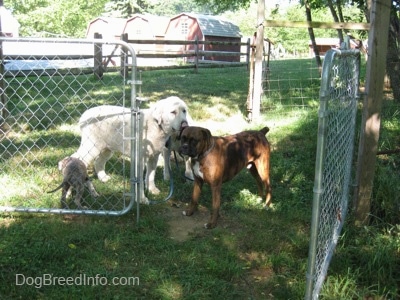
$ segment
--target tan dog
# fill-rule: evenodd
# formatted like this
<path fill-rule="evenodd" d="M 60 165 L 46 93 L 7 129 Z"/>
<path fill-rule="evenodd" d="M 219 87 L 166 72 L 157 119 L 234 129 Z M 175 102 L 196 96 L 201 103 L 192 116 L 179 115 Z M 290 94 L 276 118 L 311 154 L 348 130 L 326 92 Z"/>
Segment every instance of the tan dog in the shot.
<path fill-rule="evenodd" d="M 191 164 L 193 172 L 195 178 L 191 204 L 183 215 L 191 216 L 197 207 L 202 186 L 204 182 L 210 185 L 212 193 L 212 211 L 209 222 L 204 226 L 207 228 L 212 228 L 216 226 L 221 200 L 221 188 L 223 183 L 230 180 L 242 170 L 246 166 L 257 182 L 259 195 L 262 197 L 265 189 L 266 205 L 270 206 L 271 200 L 271 191 L 269 175 L 270 157 L 270 147 L 265 135 L 269 130 L 268 126 L 258 131 L 244 131 L 236 134 L 223 137 L 214 137 L 208 129 L 200 127 L 195 127 L 189 126 L 182 131 L 180 153 L 191 157 Z"/>

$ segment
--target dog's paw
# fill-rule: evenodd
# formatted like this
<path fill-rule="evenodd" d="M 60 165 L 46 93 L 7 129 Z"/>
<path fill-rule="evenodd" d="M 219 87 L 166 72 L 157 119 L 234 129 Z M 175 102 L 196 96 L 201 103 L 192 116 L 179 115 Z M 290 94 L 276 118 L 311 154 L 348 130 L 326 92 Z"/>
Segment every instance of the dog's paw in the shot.
<path fill-rule="evenodd" d="M 105 174 L 100 174 L 99 172 L 98 177 L 98 179 L 102 182 L 104 183 L 110 180 L 111 178 L 110 176 L 104 173 Z"/>
<path fill-rule="evenodd" d="M 194 213 L 192 212 L 194 211 L 186 210 L 181 213 L 185 216 L 190 216 Z"/>
<path fill-rule="evenodd" d="M 154 187 L 149 188 L 149 192 L 154 195 L 158 195 L 160 194 L 160 190 L 158 188 L 154 186 Z"/>
<path fill-rule="evenodd" d="M 144 196 L 143 198 L 142 196 L 139 202 L 142 204 L 144 204 L 149 205 L 150 203 L 150 202 L 148 198 Z"/>
<path fill-rule="evenodd" d="M 216 226 L 214 223 L 214 225 L 211 223 L 205 223 L 204 226 L 205 229 L 212 229 Z"/>

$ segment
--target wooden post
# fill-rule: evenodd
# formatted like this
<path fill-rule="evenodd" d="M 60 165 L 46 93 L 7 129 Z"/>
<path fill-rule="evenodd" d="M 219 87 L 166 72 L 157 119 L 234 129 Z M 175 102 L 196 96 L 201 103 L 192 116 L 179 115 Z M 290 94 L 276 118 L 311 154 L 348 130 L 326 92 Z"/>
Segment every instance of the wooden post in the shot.
<path fill-rule="evenodd" d="M 354 193 L 354 200 L 356 225 L 364 225 L 368 223 L 371 204 L 372 189 L 375 171 L 376 158 L 379 136 L 380 127 L 381 109 L 383 94 L 383 87 L 385 71 L 388 40 L 388 33 L 390 14 L 391 0 L 376 0 L 372 2 L 371 16 L 371 28 L 369 34 L 369 46 L 367 67 L 366 74 L 366 81 L 365 94 L 363 106 L 361 130 L 358 154 L 357 170 L 356 175 L 356 187 Z"/>
<path fill-rule="evenodd" d="M 265 88 L 263 89 L 269 90 L 269 68 L 270 64 L 271 46 L 272 42 L 268 39 L 265 39 L 266 42 L 267 40 L 268 45 L 267 60 L 266 65 L 264 67 L 264 77 L 263 79 L 265 83 Z"/>
<path fill-rule="evenodd" d="M 198 73 L 199 63 L 199 42 L 198 37 L 196 34 L 195 41 L 195 45 L 194 43 L 195 51 L 195 72 Z"/>
<path fill-rule="evenodd" d="M 121 57 L 120 61 L 121 69 L 121 75 L 125 78 L 127 78 L 128 74 L 128 57 L 126 52 L 124 48 L 122 46 L 121 51 Z M 128 43 L 128 33 L 125 33 L 121 35 L 121 40 L 127 43 Z"/>
<path fill-rule="evenodd" d="M 103 59 L 102 50 L 102 44 L 100 43 L 95 43 L 94 46 L 94 69 L 93 71 L 96 78 L 97 79 L 101 80 L 103 78 L 103 74 L 102 57 Z M 98 33 L 95 33 L 94 36 L 95 39 L 101 39 L 102 37 L 102 35 Z"/>
<path fill-rule="evenodd" d="M 250 38 L 248 38 L 247 41 L 246 59 L 247 70 L 251 69 L 250 68 L 250 55 L 251 47 Z"/>
<path fill-rule="evenodd" d="M 265 0 L 258 0 L 257 19 L 257 26 L 256 49 L 255 57 L 254 76 L 253 98 L 252 111 L 252 116 L 250 120 L 251 121 L 259 119 L 260 115 L 261 102 L 262 88 L 262 79 L 263 59 L 264 31 L 265 9 Z"/>
<path fill-rule="evenodd" d="M 253 94 L 254 88 L 254 71 L 255 49 L 255 45 L 256 37 L 257 33 L 255 31 L 253 38 L 253 42 L 250 48 L 251 48 L 250 62 L 249 67 L 250 72 L 249 73 L 249 90 L 247 100 L 247 117 L 250 122 L 252 120 L 253 106 L 253 98 L 254 92 Z"/>

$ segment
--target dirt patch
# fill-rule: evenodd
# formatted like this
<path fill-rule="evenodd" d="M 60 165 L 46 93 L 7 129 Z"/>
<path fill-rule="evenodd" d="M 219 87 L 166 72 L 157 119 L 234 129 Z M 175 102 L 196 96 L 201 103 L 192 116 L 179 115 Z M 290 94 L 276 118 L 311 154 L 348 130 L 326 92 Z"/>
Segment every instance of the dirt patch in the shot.
<path fill-rule="evenodd" d="M 187 203 L 175 202 L 167 206 L 165 213 L 167 217 L 168 221 L 167 221 L 170 228 L 170 238 L 177 241 L 182 242 L 188 239 L 197 231 L 201 231 L 208 230 L 203 227 L 208 222 L 209 216 L 209 212 L 207 208 L 203 206 L 199 205 L 198 210 L 191 216 L 184 216 L 182 212 L 186 209 Z"/>

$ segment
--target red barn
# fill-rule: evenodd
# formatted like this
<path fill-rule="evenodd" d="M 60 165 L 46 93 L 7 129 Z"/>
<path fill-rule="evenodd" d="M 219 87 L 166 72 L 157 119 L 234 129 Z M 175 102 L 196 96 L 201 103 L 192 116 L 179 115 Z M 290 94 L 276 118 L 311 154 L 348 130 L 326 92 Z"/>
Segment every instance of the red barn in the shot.
<path fill-rule="evenodd" d="M 196 40 L 196 36 L 199 41 L 219 41 L 240 43 L 242 35 L 241 34 L 238 26 L 225 19 L 215 16 L 186 13 L 182 13 L 170 19 L 169 23 L 166 30 L 165 39 L 174 40 Z M 222 45 L 209 45 L 200 45 L 204 51 L 219 51 L 236 52 L 240 53 L 240 44 L 234 45 L 230 44 Z M 212 56 L 203 57 L 203 60 L 238 62 L 240 61 L 240 56 L 222 56 L 214 55 Z M 183 51 L 194 50 L 194 45 L 190 45 L 185 47 L 186 46 L 169 46 L 170 50 L 177 51 Z"/>

